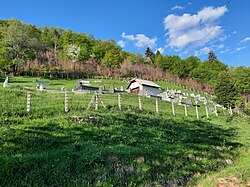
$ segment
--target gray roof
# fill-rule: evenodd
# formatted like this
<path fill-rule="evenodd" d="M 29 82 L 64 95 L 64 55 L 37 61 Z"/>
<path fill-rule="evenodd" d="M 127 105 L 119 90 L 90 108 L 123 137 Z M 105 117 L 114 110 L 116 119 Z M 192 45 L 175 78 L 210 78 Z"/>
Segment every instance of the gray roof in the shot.
<path fill-rule="evenodd" d="M 130 85 L 134 82 L 138 82 L 139 84 L 152 87 L 158 88 L 162 87 L 157 84 L 151 81 L 141 79 L 135 78 L 131 80 L 128 85 L 127 88 L 128 89 Z"/>

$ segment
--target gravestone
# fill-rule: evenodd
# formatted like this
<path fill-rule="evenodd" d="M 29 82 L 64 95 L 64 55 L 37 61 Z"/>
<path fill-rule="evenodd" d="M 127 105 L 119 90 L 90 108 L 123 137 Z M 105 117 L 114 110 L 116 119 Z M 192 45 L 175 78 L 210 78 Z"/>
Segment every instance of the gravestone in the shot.
<path fill-rule="evenodd" d="M 8 77 L 6 77 L 4 83 L 3 82 L 3 87 L 7 87 L 8 85 Z"/>
<path fill-rule="evenodd" d="M 124 87 L 122 85 L 120 88 L 120 91 L 124 91 Z"/>
<path fill-rule="evenodd" d="M 110 85 L 109 90 L 110 93 L 114 93 L 115 92 L 114 87 L 113 85 Z"/>
<path fill-rule="evenodd" d="M 186 99 L 186 103 L 184 103 L 188 106 L 192 106 L 192 102 L 191 99 Z"/>
<path fill-rule="evenodd" d="M 103 86 L 100 86 L 99 89 L 99 94 L 103 94 Z"/>
<path fill-rule="evenodd" d="M 76 79 L 76 87 L 75 88 L 77 89 L 81 87 L 82 85 L 82 81 L 78 79 L 77 81 Z"/>

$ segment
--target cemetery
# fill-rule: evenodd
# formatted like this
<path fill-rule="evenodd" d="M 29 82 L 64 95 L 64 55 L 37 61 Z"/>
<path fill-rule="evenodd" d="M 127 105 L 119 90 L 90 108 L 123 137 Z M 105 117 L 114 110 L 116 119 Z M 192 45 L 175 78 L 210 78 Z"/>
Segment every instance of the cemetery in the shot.
<path fill-rule="evenodd" d="M 4 172 L 0 172 L 0 184 L 26 184 L 23 178 L 27 178 L 30 183 L 37 181 L 41 187 L 48 181 L 55 184 L 73 186 L 72 179 L 83 186 L 98 186 L 110 180 L 116 186 L 125 186 L 132 181 L 138 186 L 146 184 L 152 184 L 152 177 L 154 178 L 153 183 L 181 186 L 191 182 L 195 173 L 205 173 L 225 167 L 236 162 L 236 155 L 245 149 L 243 145 L 248 144 L 249 126 L 245 125 L 248 119 L 243 116 L 238 116 L 237 112 L 223 107 L 214 102 L 212 95 L 188 89 L 169 83 L 155 82 L 160 86 L 157 95 L 147 94 L 143 91 L 134 94 L 128 87 L 131 81 L 102 79 L 56 80 L 20 77 L 5 77 L 0 88 L 0 130 L 1 158 L 0 163 Z M 6 175 L 13 175 L 18 170 L 18 177 L 12 179 Z M 35 167 L 37 173 L 33 172 Z"/>
<path fill-rule="evenodd" d="M 76 80 L 75 88 L 67 90 L 67 89 L 63 87 L 56 89 L 48 88 L 53 85 L 47 81 L 35 81 L 36 85 L 36 89 L 31 90 L 27 92 L 27 106 L 21 106 L 26 108 L 29 113 L 32 109 L 37 107 L 35 101 L 37 100 L 36 91 L 45 91 L 49 94 L 61 93 L 59 97 L 64 103 L 65 112 L 72 111 L 75 107 L 72 102 L 70 108 L 68 103 L 76 99 L 75 103 L 81 102 L 82 98 L 79 102 L 76 98 L 76 94 L 85 94 L 85 102 L 90 103 L 81 109 L 89 110 L 91 108 L 91 104 L 95 101 L 96 103 L 95 110 L 98 110 L 98 101 L 100 101 L 106 110 L 105 103 L 111 107 L 110 103 L 112 103 L 113 107 L 120 109 L 122 108 L 126 108 L 130 106 L 137 107 L 142 112 L 142 105 L 143 105 L 157 113 L 160 111 L 164 113 L 170 110 L 173 115 L 176 115 L 176 110 L 182 110 L 177 113 L 182 113 L 182 115 L 187 117 L 189 114 L 188 109 L 192 110 L 191 116 L 195 116 L 199 120 L 199 111 L 209 119 L 209 112 L 213 116 L 218 116 L 218 107 L 222 115 L 223 114 L 228 113 L 232 115 L 232 110 L 217 104 L 200 94 L 194 93 L 187 90 L 183 91 L 175 89 L 171 89 L 168 87 L 164 90 L 158 85 L 150 81 L 139 79 L 133 79 L 127 83 L 126 90 L 122 84 L 118 90 L 113 84 L 108 85 L 99 80 Z M 129 101 L 131 97 L 136 100 L 136 94 L 138 94 L 138 99 L 130 104 Z M 6 77 L 3 87 L 8 86 L 8 77 Z M 92 86 L 92 82 L 95 85 L 98 83 L 100 87 Z M 166 106 L 171 105 L 167 108 L 158 108 L 165 105 Z M 193 112 L 193 108 L 195 108 L 195 115 Z M 129 106 L 121 107 L 125 104 Z M 45 102 L 41 100 L 42 103 Z"/>

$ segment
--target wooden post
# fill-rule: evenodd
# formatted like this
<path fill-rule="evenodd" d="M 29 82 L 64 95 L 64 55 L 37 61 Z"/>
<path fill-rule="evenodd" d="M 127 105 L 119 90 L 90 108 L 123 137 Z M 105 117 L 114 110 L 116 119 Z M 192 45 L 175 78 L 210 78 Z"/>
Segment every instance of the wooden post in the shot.
<path fill-rule="evenodd" d="M 158 99 L 156 99 L 156 113 L 160 113 L 159 112 Z"/>
<path fill-rule="evenodd" d="M 122 110 L 121 103 L 121 97 L 119 93 L 118 94 L 118 105 L 120 112 Z"/>
<path fill-rule="evenodd" d="M 27 94 L 27 112 L 30 112 L 30 107 L 31 101 L 30 103 L 31 96 L 29 92 Z"/>
<path fill-rule="evenodd" d="M 98 110 L 98 100 L 97 93 L 95 93 L 95 110 Z"/>
<path fill-rule="evenodd" d="M 68 112 L 68 93 L 66 89 L 65 92 L 65 112 Z"/>
<path fill-rule="evenodd" d="M 205 105 L 206 114 L 207 118 L 209 118 L 208 109 L 207 105 Z"/>
<path fill-rule="evenodd" d="M 216 105 L 214 105 L 215 113 L 217 117 L 218 115 Z"/>
<path fill-rule="evenodd" d="M 139 105 L 139 110 L 142 111 L 142 104 L 140 96 L 138 97 Z"/>
<path fill-rule="evenodd" d="M 187 107 L 188 106 L 184 105 L 185 113 L 186 118 L 188 116 L 187 111 Z"/>
<path fill-rule="evenodd" d="M 199 119 L 198 106 L 198 101 L 196 101 L 196 107 L 195 105 L 196 111 L 196 115 L 197 119 Z"/>
<path fill-rule="evenodd" d="M 93 104 L 95 97 L 96 99 L 95 95 L 94 93 L 91 99 L 91 100 L 88 105 L 87 110 L 89 110 L 89 107 L 90 109 L 92 102 Z"/>
<path fill-rule="evenodd" d="M 175 117 L 175 111 L 174 102 L 170 102 L 172 103 L 172 112 Z"/>
<path fill-rule="evenodd" d="M 229 107 L 229 111 L 230 115 L 233 115 L 232 109 L 233 108 Z"/>
<path fill-rule="evenodd" d="M 103 108 L 107 110 L 107 109 L 100 95 L 97 94 L 97 96 L 101 102 L 101 103 L 103 107 Z"/>

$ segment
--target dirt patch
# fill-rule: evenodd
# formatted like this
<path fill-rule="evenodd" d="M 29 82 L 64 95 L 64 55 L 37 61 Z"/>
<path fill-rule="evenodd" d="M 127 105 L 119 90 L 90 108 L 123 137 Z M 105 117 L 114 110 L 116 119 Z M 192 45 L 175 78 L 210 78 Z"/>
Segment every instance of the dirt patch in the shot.
<path fill-rule="evenodd" d="M 242 187 L 246 186 L 244 184 L 244 182 L 243 182 L 239 179 L 233 176 L 229 176 L 231 177 L 223 178 L 219 178 L 217 179 L 217 183 L 216 187 Z"/>

